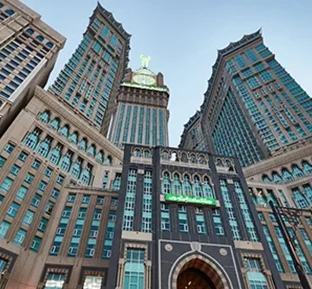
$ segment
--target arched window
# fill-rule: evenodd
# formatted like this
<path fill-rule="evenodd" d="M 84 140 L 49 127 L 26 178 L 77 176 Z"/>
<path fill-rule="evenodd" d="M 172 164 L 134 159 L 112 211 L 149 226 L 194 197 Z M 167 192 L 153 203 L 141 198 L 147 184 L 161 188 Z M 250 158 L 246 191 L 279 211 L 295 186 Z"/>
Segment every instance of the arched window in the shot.
<path fill-rule="evenodd" d="M 61 128 L 60 133 L 60 134 L 67 138 L 69 134 L 69 126 L 67 125 L 65 125 Z"/>
<path fill-rule="evenodd" d="M 142 153 L 141 153 L 140 149 L 135 149 L 134 154 L 135 157 L 142 157 Z"/>
<path fill-rule="evenodd" d="M 39 35 L 35 38 L 39 41 L 42 42 L 44 39 L 44 37 L 40 35 Z"/>
<path fill-rule="evenodd" d="M 68 152 L 63 158 L 61 162 L 61 165 L 60 165 L 63 170 L 67 172 L 69 172 L 71 166 L 72 160 L 71 161 L 72 157 L 72 153 Z"/>
<path fill-rule="evenodd" d="M 50 128 L 51 126 L 54 130 L 58 130 L 59 128 L 60 123 L 60 119 L 59 118 L 55 118 L 54 120 L 50 122 Z"/>
<path fill-rule="evenodd" d="M 309 206 L 309 204 L 306 199 L 302 194 L 298 188 L 294 188 L 296 189 L 292 189 L 293 193 L 293 198 L 295 203 L 297 207 L 298 208 L 305 208 Z"/>
<path fill-rule="evenodd" d="M 88 185 L 90 184 L 91 176 L 91 168 L 88 166 L 83 170 L 81 178 L 82 182 Z"/>
<path fill-rule="evenodd" d="M 194 195 L 195 196 L 201 197 L 203 196 L 203 192 L 199 177 L 197 176 L 195 176 L 194 179 L 194 187 L 193 185 L 194 193 L 193 191 Z"/>
<path fill-rule="evenodd" d="M 50 150 L 50 146 L 52 139 L 52 138 L 48 136 L 43 140 L 41 141 L 37 149 L 38 154 L 42 155 L 43 157 L 47 157 L 48 154 Z"/>
<path fill-rule="evenodd" d="M 266 175 L 263 175 L 262 178 L 263 182 L 267 183 L 271 183 L 271 179 Z"/>
<path fill-rule="evenodd" d="M 302 164 L 304 173 L 310 175 L 308 174 L 312 174 L 312 167 L 307 161 L 303 161 Z"/>
<path fill-rule="evenodd" d="M 75 144 L 79 143 L 78 142 L 78 132 L 74 132 L 74 133 L 70 135 L 69 140 Z"/>
<path fill-rule="evenodd" d="M 37 127 L 33 132 L 29 133 L 27 137 L 25 138 L 24 143 L 27 146 L 32 149 L 35 149 L 38 143 L 40 134 L 41 134 L 41 132 Z"/>
<path fill-rule="evenodd" d="M 267 205 L 267 201 L 266 197 L 265 197 L 263 192 L 262 191 L 258 191 L 257 199 L 259 204 L 260 205 L 266 207 Z"/>
<path fill-rule="evenodd" d="M 282 175 L 283 181 L 291 181 L 293 180 L 293 176 L 292 175 L 288 170 L 289 169 L 283 168 L 282 169 Z"/>
<path fill-rule="evenodd" d="M 164 194 L 170 194 L 171 192 L 171 183 L 169 175 L 167 172 L 165 172 L 163 177 L 162 192 Z"/>
<path fill-rule="evenodd" d="M 278 201 L 273 192 L 274 191 L 268 190 L 267 191 L 268 197 L 268 201 L 272 201 L 275 206 L 279 206 L 279 205 Z"/>
<path fill-rule="evenodd" d="M 277 172 L 273 172 L 272 175 L 272 179 L 274 183 L 282 183 L 283 181 L 281 177 Z"/>
<path fill-rule="evenodd" d="M 187 163 L 188 162 L 188 158 L 186 153 L 182 153 L 181 157 L 181 161 Z"/>
<path fill-rule="evenodd" d="M 102 164 L 104 161 L 104 152 L 101 150 L 100 150 L 96 157 L 96 160 L 100 162 Z"/>
<path fill-rule="evenodd" d="M 190 162 L 194 164 L 197 163 L 196 157 L 193 153 L 190 157 Z"/>
<path fill-rule="evenodd" d="M 174 194 L 181 195 L 182 193 L 182 188 L 179 175 L 178 174 L 174 174 L 173 192 Z"/>
<path fill-rule="evenodd" d="M 34 33 L 34 30 L 32 29 L 27 29 L 26 32 L 27 33 L 31 35 L 35 34 Z"/>
<path fill-rule="evenodd" d="M 185 174 L 187 175 L 184 175 L 183 188 L 183 194 L 189 196 L 193 195 L 192 194 L 192 186 L 191 184 L 189 175 Z"/>
<path fill-rule="evenodd" d="M 199 164 L 206 164 L 207 163 L 204 156 L 202 155 L 200 155 L 199 158 Z"/>
<path fill-rule="evenodd" d="M 87 141 L 84 137 L 78 144 L 78 147 L 84 150 L 85 151 L 87 147 Z"/>
<path fill-rule="evenodd" d="M 15 13 L 13 10 L 9 9 L 4 11 L 6 12 L 5 13 L 9 15 L 10 16 L 14 15 Z"/>
<path fill-rule="evenodd" d="M 58 165 L 59 162 L 61 157 L 61 145 L 57 145 L 51 152 L 50 157 L 50 161 L 55 164 Z"/>
<path fill-rule="evenodd" d="M 110 165 L 112 163 L 112 159 L 111 156 L 109 156 L 105 159 L 104 164 L 106 165 Z"/>
<path fill-rule="evenodd" d="M 150 158 L 151 156 L 151 154 L 149 150 L 144 150 L 143 154 L 144 152 L 144 158 Z"/>
<path fill-rule="evenodd" d="M 221 159 L 217 159 L 216 162 L 216 166 L 223 167 L 223 164 Z"/>
<path fill-rule="evenodd" d="M 169 155 L 167 151 L 163 151 L 162 154 L 162 160 L 169 160 Z"/>
<path fill-rule="evenodd" d="M 40 120 L 46 123 L 48 123 L 50 120 L 50 113 L 47 111 L 45 111 L 41 113 L 39 117 Z"/>
<path fill-rule="evenodd" d="M 90 146 L 87 151 L 88 153 L 94 157 L 95 155 L 95 150 L 96 152 L 95 145 L 93 144 L 91 145 Z"/>
<path fill-rule="evenodd" d="M 303 188 L 307 199 L 310 203 L 311 205 L 312 203 L 312 189 L 311 185 L 307 184 L 302 186 L 304 187 Z"/>
<path fill-rule="evenodd" d="M 78 179 L 79 179 L 81 173 L 82 167 L 82 162 L 79 158 L 73 165 L 72 169 L 71 174 Z"/>
<path fill-rule="evenodd" d="M 204 197 L 209 198 L 215 198 L 213 190 L 208 178 L 206 177 L 204 177 L 204 182 L 203 186 L 204 192 Z"/>
<path fill-rule="evenodd" d="M 54 44 L 50 42 L 47 42 L 46 45 L 47 47 L 52 48 L 53 48 Z"/>
<path fill-rule="evenodd" d="M 229 168 L 230 166 L 231 168 L 232 164 L 230 160 L 226 159 L 225 162 L 225 166 Z"/>
<path fill-rule="evenodd" d="M 292 172 L 294 177 L 296 178 L 300 178 L 304 177 L 304 174 L 302 170 L 296 165 L 292 165 Z"/>

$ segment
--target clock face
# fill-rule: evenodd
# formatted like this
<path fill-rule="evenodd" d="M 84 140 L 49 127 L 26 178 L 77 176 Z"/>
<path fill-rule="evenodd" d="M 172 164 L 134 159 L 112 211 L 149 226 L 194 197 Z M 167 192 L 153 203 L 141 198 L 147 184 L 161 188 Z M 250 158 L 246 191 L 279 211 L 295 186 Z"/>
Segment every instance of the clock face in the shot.
<path fill-rule="evenodd" d="M 154 85 L 155 83 L 155 79 L 153 77 L 146 75 L 138 74 L 140 75 L 135 75 L 133 78 L 136 83 L 146 85 Z"/>

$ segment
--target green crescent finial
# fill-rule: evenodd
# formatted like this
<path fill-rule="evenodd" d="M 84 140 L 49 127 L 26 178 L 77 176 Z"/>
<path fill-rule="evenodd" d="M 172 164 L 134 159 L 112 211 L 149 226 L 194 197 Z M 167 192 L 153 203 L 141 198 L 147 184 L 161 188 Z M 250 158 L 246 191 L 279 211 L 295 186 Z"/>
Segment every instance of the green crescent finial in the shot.
<path fill-rule="evenodd" d="M 151 57 L 149 56 L 145 56 L 142 54 L 140 55 L 141 61 L 141 67 L 144 68 L 148 68 L 148 64 L 151 59 Z"/>

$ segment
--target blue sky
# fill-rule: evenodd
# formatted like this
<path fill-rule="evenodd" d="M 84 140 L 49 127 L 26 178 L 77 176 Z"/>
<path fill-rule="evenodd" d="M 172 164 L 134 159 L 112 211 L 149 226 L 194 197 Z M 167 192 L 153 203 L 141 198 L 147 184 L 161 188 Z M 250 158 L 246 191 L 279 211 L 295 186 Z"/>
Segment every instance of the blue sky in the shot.
<path fill-rule="evenodd" d="M 126 31 L 132 35 L 129 67 L 136 70 L 140 65 L 140 54 L 150 55 L 151 59 L 149 67 L 156 73 L 160 71 L 164 74 L 165 82 L 170 90 L 170 118 L 169 123 L 170 145 L 174 146 L 178 145 L 183 126 L 199 107 L 203 100 L 203 94 L 207 88 L 207 81 L 211 74 L 211 68 L 216 59 L 218 49 L 224 48 L 231 42 L 239 40 L 244 34 L 249 34 L 261 28 L 265 43 L 276 56 L 278 60 L 311 96 L 312 94 L 312 59 L 311 55 L 312 39 L 312 1 L 307 0 L 135 0 L 100 0 L 101 4 L 108 10 L 112 12 L 116 20 L 122 23 Z M 96 5 L 97 0 L 22 0 L 25 4 L 42 15 L 43 20 L 66 37 L 67 41 L 65 47 L 61 52 L 54 70 L 50 78 L 49 83 L 53 82 L 57 75 L 78 45 L 87 26 L 89 18 Z"/>

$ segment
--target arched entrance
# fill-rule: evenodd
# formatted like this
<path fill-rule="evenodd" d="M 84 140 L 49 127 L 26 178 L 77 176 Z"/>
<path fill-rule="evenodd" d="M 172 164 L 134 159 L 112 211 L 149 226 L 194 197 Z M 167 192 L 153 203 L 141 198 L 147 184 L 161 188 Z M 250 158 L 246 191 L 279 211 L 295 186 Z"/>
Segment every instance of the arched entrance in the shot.
<path fill-rule="evenodd" d="M 230 289 L 227 280 L 224 275 L 222 271 L 212 261 L 205 257 L 198 254 L 194 254 L 185 258 L 181 261 L 179 263 L 175 269 L 173 274 L 172 285 L 171 289 Z"/>

